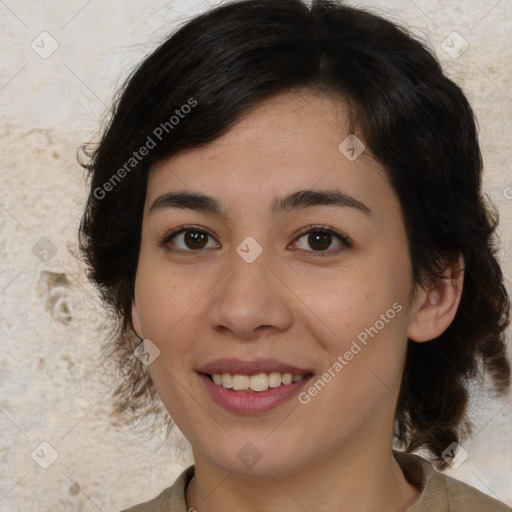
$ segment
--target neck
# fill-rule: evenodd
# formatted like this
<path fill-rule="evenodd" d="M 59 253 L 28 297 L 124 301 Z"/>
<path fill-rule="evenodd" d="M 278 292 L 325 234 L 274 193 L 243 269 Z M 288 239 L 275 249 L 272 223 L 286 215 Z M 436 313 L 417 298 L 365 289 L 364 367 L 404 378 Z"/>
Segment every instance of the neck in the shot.
<path fill-rule="evenodd" d="M 187 507 L 200 512 L 262 512 L 278 510 L 282 512 L 294 512 L 308 510 L 316 510 L 324 512 L 339 512 L 341 503 L 343 510 L 352 510 L 360 512 L 369 512 L 377 510 L 384 512 L 404 512 L 417 498 L 420 491 L 407 482 L 398 464 L 393 457 L 391 448 L 378 450 L 376 446 L 368 446 L 365 451 L 347 450 L 342 454 L 335 454 L 299 471 L 291 472 L 276 477 L 268 472 L 266 476 L 253 477 L 222 470 L 199 454 L 194 453 L 195 475 L 189 484 L 186 491 Z"/>

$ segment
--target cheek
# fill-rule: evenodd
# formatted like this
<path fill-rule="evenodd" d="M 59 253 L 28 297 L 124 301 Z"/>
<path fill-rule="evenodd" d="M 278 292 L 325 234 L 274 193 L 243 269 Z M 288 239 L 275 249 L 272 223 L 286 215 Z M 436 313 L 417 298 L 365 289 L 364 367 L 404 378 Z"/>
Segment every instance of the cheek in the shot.
<path fill-rule="evenodd" d="M 160 265 L 154 264 L 141 258 L 137 274 L 135 286 L 135 295 L 137 306 L 137 310 L 144 336 L 151 339 L 163 348 L 167 348 L 168 341 L 175 339 L 178 333 L 191 328 L 188 324 L 195 305 L 205 293 L 200 288 L 193 278 L 184 278 L 182 273 L 172 272 Z"/>
<path fill-rule="evenodd" d="M 411 284 L 408 272 L 409 259 L 405 250 L 396 252 L 393 258 L 367 262 L 356 271 L 339 273 L 339 279 L 334 278 L 315 279 L 315 287 L 305 286 L 297 293 L 308 299 L 303 300 L 307 307 L 303 308 L 309 319 L 308 329 L 322 346 L 325 352 L 324 369 L 329 368 L 340 355 L 342 359 L 343 370 L 334 373 L 345 376 L 336 380 L 340 383 L 348 378 L 351 382 L 362 380 L 366 383 L 363 388 L 378 382 L 372 372 L 392 386 L 399 378 L 401 363 L 405 353 L 407 339 L 408 311 L 408 296 Z M 315 314 L 307 313 L 308 309 Z"/>
<path fill-rule="evenodd" d="M 334 423 L 340 421 L 340 427 L 347 428 L 349 423 L 355 425 L 363 417 L 370 416 L 398 394 L 407 343 L 407 313 L 405 288 L 389 273 L 369 270 L 339 281 L 335 286 L 329 281 L 324 282 L 323 293 L 319 290 L 311 302 L 315 315 L 309 315 L 311 320 L 308 329 L 312 333 L 316 344 L 322 345 L 324 355 L 320 377 L 329 380 L 325 393 L 309 388 L 305 390 L 314 404 L 316 394 L 324 396 L 313 405 L 317 409 L 319 418 L 328 413 Z M 337 412 L 332 411 L 332 403 L 338 404 Z M 319 345 L 311 345 L 316 353 Z M 351 411 L 350 420 L 346 417 Z"/>
<path fill-rule="evenodd" d="M 303 299 L 304 310 L 310 309 L 313 313 L 319 328 L 331 334 L 324 339 L 332 339 L 335 344 L 336 340 L 353 338 L 366 327 L 374 324 L 382 314 L 392 307 L 393 303 L 402 299 L 403 293 L 399 286 L 395 286 L 396 280 L 387 277 L 386 273 L 365 270 L 358 273 L 339 275 L 339 280 L 331 274 L 323 279 L 314 279 L 314 286 L 310 286 L 306 280 L 296 284 L 297 295 Z"/>

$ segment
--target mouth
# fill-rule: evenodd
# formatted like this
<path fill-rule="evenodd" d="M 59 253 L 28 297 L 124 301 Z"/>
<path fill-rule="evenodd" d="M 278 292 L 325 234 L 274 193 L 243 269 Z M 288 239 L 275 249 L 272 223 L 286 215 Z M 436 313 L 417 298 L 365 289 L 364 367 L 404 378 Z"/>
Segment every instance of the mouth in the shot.
<path fill-rule="evenodd" d="M 242 414 L 257 414 L 269 411 L 286 401 L 299 392 L 314 375 L 312 370 L 299 367 L 272 359 L 261 359 L 253 361 L 245 361 L 234 359 L 220 359 L 197 368 L 196 370 L 206 389 L 207 394 L 215 403 L 230 412 Z"/>
<path fill-rule="evenodd" d="M 245 375 L 226 373 L 222 373 L 205 374 L 215 385 L 235 391 L 241 391 L 249 393 L 257 393 L 265 391 L 271 388 L 276 388 L 282 386 L 288 386 L 294 383 L 299 382 L 303 379 L 312 376 L 312 373 L 298 374 L 275 372 L 269 373 L 261 373 L 254 375 Z"/>

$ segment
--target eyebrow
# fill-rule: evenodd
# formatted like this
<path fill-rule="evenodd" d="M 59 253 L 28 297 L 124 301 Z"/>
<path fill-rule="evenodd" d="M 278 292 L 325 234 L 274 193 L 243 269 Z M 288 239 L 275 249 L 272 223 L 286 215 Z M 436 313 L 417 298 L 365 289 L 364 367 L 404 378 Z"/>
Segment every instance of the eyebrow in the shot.
<path fill-rule="evenodd" d="M 328 206 L 347 207 L 355 209 L 371 217 L 372 212 L 366 205 L 353 197 L 343 192 L 336 190 L 301 190 L 289 194 L 283 197 L 275 199 L 271 208 L 272 214 L 276 216 L 281 213 L 286 213 L 304 208 L 327 205 Z M 201 212 L 213 214 L 220 217 L 227 218 L 227 212 L 220 202 L 213 197 L 201 193 L 193 192 L 176 192 L 174 193 L 167 193 L 160 196 L 155 200 L 149 210 L 150 215 L 156 211 L 175 208 L 186 209 L 190 209 Z"/>

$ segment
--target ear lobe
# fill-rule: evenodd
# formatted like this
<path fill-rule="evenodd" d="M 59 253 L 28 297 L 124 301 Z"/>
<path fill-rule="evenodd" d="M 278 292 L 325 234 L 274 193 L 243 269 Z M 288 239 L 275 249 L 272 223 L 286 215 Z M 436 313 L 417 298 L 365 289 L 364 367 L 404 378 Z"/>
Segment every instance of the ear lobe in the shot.
<path fill-rule="evenodd" d="M 463 287 L 464 265 L 464 257 L 460 255 L 457 263 L 450 265 L 445 269 L 443 278 L 434 280 L 427 291 L 421 289 L 418 295 L 418 299 L 416 303 L 416 311 L 414 311 L 411 322 L 409 326 L 408 336 L 412 341 L 423 342 L 431 340 L 441 335 L 449 326 L 452 322 L 455 316 L 459 305 Z"/>
<path fill-rule="evenodd" d="M 131 315 L 132 325 L 134 330 L 139 338 L 143 339 L 141 325 L 138 313 L 138 310 L 135 298 L 132 300 Z"/>

